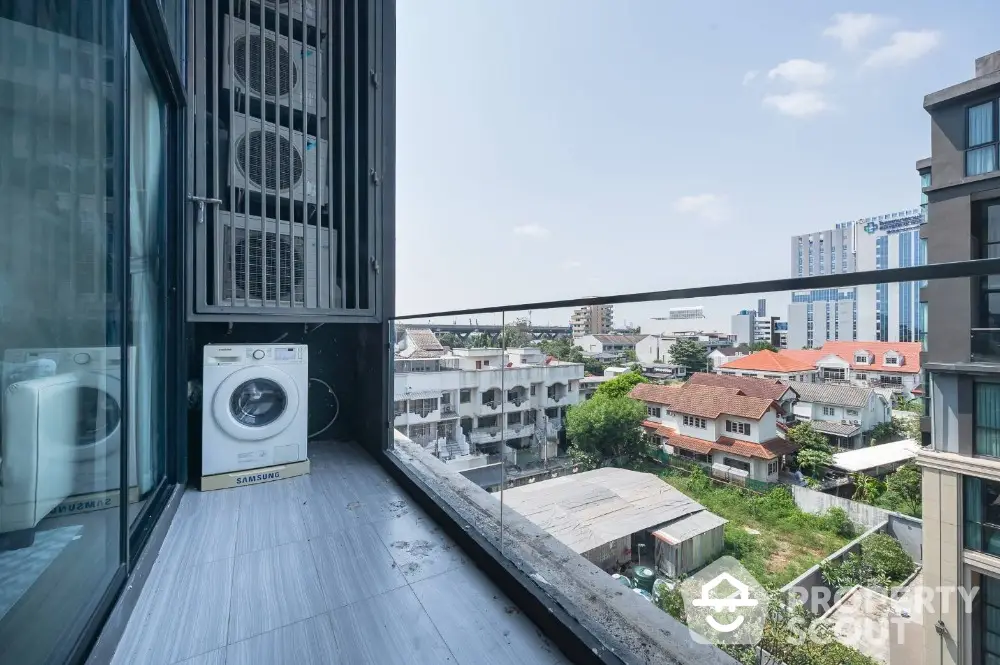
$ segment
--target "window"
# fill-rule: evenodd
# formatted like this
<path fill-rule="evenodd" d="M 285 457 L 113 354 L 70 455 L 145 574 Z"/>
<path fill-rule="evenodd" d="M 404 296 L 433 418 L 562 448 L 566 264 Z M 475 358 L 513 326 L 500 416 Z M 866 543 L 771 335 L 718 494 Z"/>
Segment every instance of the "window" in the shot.
<path fill-rule="evenodd" d="M 848 416 L 857 416 L 859 415 L 859 411 L 854 409 L 848 409 L 846 412 Z"/>
<path fill-rule="evenodd" d="M 862 372 L 856 372 L 854 376 L 855 376 L 855 379 L 860 380 L 866 380 L 867 376 L 866 373 Z"/>
<path fill-rule="evenodd" d="M 823 416 L 836 416 L 836 408 L 828 406 L 823 406 Z"/>
<path fill-rule="evenodd" d="M 996 101 L 990 101 L 967 109 L 967 125 L 966 176 L 973 176 L 987 173 L 997 170 Z"/>
<path fill-rule="evenodd" d="M 884 364 L 889 365 L 898 365 L 898 357 L 894 356 L 890 356 L 886 355 L 884 359 Z"/>
<path fill-rule="evenodd" d="M 862 364 L 868 364 L 869 362 L 869 357 L 866 355 L 856 355 L 855 358 L 855 363 Z"/>
<path fill-rule="evenodd" d="M 532 384 L 530 387 L 530 394 L 531 396 L 535 396 L 536 392 L 536 385 Z"/>
<path fill-rule="evenodd" d="M 749 436 L 751 432 L 751 428 L 750 424 L 736 421 L 726 420 L 726 431 L 729 432 Z"/>
<path fill-rule="evenodd" d="M 460 403 L 471 403 L 471 389 L 462 389 L 460 392 Z"/>
<path fill-rule="evenodd" d="M 965 547 L 972 550 L 1000 556 L 1000 483 L 982 478 L 966 476 L 963 480 L 964 511 L 964 533 Z"/>
<path fill-rule="evenodd" d="M 482 361 L 477 360 L 476 363 L 476 369 L 482 369 L 483 364 Z"/>
<path fill-rule="evenodd" d="M 1000 457 L 1000 383 L 976 383 L 974 389 L 975 395 L 974 408 L 974 446 L 976 454 L 994 457 Z"/>
<path fill-rule="evenodd" d="M 652 417 L 659 418 L 661 417 L 661 408 L 659 407 L 647 406 L 647 415 Z"/>
<path fill-rule="evenodd" d="M 482 364 L 485 367 L 489 367 L 490 365 L 490 361 L 488 360 L 484 360 L 483 359 Z"/>
<path fill-rule="evenodd" d="M 707 428 L 707 424 L 706 419 L 692 416 L 685 415 L 683 418 L 683 425 L 703 429 Z"/>
<path fill-rule="evenodd" d="M 751 472 L 751 466 L 749 462 L 728 457 L 725 457 L 723 461 L 725 465 L 736 469 L 740 469 L 744 471 Z"/>
<path fill-rule="evenodd" d="M 767 470 L 767 476 L 771 476 L 778 473 L 779 467 L 779 461 L 773 461 L 768 463 Z"/>
<path fill-rule="evenodd" d="M 395 400 L 394 403 L 394 417 L 397 417 L 406 413 L 406 400 Z"/>

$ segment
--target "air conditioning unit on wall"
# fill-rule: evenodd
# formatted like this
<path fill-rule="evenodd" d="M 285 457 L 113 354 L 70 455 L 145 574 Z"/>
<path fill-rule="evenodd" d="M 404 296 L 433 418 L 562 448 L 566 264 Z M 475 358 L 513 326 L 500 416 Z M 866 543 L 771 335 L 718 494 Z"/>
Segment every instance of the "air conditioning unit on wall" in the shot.
<path fill-rule="evenodd" d="M 317 227 L 287 221 L 263 220 L 258 217 L 219 211 L 215 228 L 213 251 L 214 261 L 216 304 L 226 306 L 335 308 L 341 306 L 340 288 L 336 286 L 338 248 L 336 231 L 328 228 L 319 228 L 317 247 Z M 331 291 L 335 297 L 330 301 Z"/>
<path fill-rule="evenodd" d="M 267 8 L 276 10 L 282 14 L 290 16 L 290 18 L 297 21 L 302 21 L 303 15 L 307 24 L 314 25 L 317 19 L 317 7 L 319 11 L 318 15 L 321 24 L 325 15 L 324 11 L 325 7 L 323 0 L 265 0 L 264 4 Z"/>
<path fill-rule="evenodd" d="M 312 203 L 326 204 L 328 196 L 326 182 L 329 173 L 327 161 L 327 142 L 313 137 L 239 114 L 234 114 L 233 125 L 229 134 L 229 157 L 233 166 L 228 170 L 233 179 L 232 185 L 248 191 L 260 192 Z"/>
<path fill-rule="evenodd" d="M 223 84 L 226 89 L 238 91 L 256 98 L 290 107 L 311 114 L 326 115 L 325 91 L 327 86 L 319 78 L 319 63 L 323 56 L 323 52 L 291 40 L 285 35 L 262 29 L 258 26 L 226 16 L 226 52 Z"/>

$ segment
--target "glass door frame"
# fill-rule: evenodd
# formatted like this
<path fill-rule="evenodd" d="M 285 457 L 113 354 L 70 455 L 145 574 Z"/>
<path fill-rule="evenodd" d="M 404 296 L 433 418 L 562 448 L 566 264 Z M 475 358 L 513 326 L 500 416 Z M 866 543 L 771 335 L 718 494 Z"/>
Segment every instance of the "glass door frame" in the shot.
<path fill-rule="evenodd" d="M 183 263 L 185 198 L 183 194 L 186 159 L 184 129 L 186 98 L 176 57 L 170 43 L 163 13 L 157 0 L 129 0 L 129 30 L 123 45 L 126 81 L 132 66 L 129 41 L 133 41 L 149 77 L 163 105 L 164 197 L 160 212 L 163 222 L 163 259 L 159 265 L 160 277 L 166 289 L 161 315 L 165 330 L 165 376 L 164 399 L 159 406 L 164 413 L 162 438 L 166 449 L 164 473 L 132 524 L 128 518 L 128 500 L 121 501 L 124 557 L 131 571 L 148 540 L 176 484 L 186 482 L 186 357 L 183 279 L 185 275 Z M 126 273 L 124 286 L 125 300 L 123 307 L 126 340 L 132 340 L 130 308 L 131 298 L 131 277 Z M 124 221 L 124 265 L 129 265 L 131 223 L 129 200 Z M 127 452 L 122 458 L 123 497 L 127 497 L 127 464 L 131 464 Z M 124 373 L 130 381 L 134 375 L 127 369 Z M 126 147 L 130 129 L 126 127 Z M 126 353 L 126 366 L 131 357 Z M 123 390 L 131 390 L 123 382 Z"/>

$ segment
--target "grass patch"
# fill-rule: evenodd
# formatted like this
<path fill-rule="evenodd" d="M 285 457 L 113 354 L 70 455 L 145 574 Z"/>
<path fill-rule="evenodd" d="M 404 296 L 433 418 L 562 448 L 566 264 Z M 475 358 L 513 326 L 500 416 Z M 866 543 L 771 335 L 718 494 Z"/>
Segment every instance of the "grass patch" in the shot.
<path fill-rule="evenodd" d="M 761 584 L 770 589 L 777 589 L 791 581 L 830 554 L 847 544 L 854 536 L 854 530 L 843 511 L 834 509 L 824 515 L 815 515 L 803 512 L 795 505 L 791 492 L 779 486 L 763 495 L 731 487 L 717 486 L 701 471 L 688 474 L 661 470 L 661 478 L 714 513 L 728 520 L 724 528 L 726 553 L 740 561 Z"/>

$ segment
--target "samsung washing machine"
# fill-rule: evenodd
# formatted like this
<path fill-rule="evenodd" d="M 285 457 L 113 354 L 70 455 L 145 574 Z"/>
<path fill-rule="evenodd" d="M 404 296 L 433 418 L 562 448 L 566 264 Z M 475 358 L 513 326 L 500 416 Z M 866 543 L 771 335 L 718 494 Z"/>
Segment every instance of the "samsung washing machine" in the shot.
<path fill-rule="evenodd" d="M 5 351 L 1 382 L 3 394 L 12 385 L 19 382 L 60 375 L 73 375 L 76 381 L 77 407 L 75 444 L 69 452 L 66 462 L 72 466 L 73 483 L 72 496 L 119 490 L 120 486 L 120 457 L 124 440 L 130 443 L 129 487 L 137 487 L 135 437 L 126 435 L 122 426 L 123 397 L 121 388 L 122 368 L 122 356 L 120 347 L 88 347 L 90 348 L 9 349 Z"/>
<path fill-rule="evenodd" d="M 306 345 L 267 345 L 209 345 L 204 348 L 202 440 L 202 476 L 209 476 L 303 461 L 307 459 L 308 349 Z"/>

